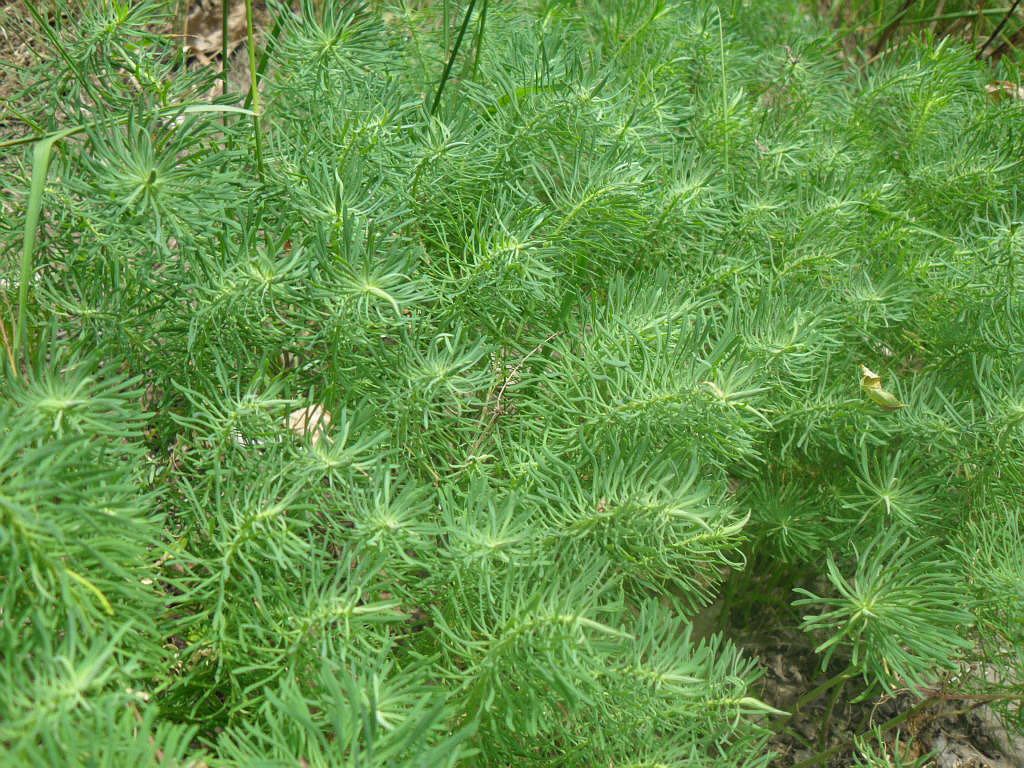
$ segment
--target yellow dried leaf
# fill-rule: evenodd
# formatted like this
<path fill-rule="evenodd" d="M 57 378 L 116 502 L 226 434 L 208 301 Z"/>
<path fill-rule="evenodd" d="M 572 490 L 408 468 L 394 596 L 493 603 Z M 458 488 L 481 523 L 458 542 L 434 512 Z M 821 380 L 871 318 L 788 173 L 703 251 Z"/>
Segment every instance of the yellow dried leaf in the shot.
<path fill-rule="evenodd" d="M 896 396 L 882 388 L 880 376 L 861 363 L 860 367 L 861 377 L 861 387 L 865 394 L 875 403 L 884 410 L 889 411 L 908 406 L 901 403 Z"/>
<path fill-rule="evenodd" d="M 862 378 L 861 383 L 861 387 L 881 387 L 881 377 L 869 369 L 861 363 L 860 368 Z"/>

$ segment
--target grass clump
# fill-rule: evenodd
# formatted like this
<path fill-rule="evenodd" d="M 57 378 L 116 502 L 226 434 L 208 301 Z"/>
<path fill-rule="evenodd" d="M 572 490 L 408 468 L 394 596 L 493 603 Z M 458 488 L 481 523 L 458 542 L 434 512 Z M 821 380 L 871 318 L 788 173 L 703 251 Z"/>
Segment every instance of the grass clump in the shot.
<path fill-rule="evenodd" d="M 1024 439 L 1021 104 L 985 97 L 991 75 L 966 44 L 908 45 L 860 72 L 842 68 L 823 28 L 779 3 L 526 1 L 507 4 L 328 4 L 273 8 L 277 25 L 260 97 L 242 109 L 211 72 L 185 73 L 173 44 L 149 32 L 168 9 L 144 2 L 114 18 L 107 4 L 86 4 L 77 25 L 51 21 L 26 105 L 35 158 L 11 140 L 3 177 L 3 221 L 5 362 L 0 424 L 1 649 L 0 748 L 10 764 L 239 766 L 766 765 L 789 716 L 759 699 L 757 651 L 741 649 L 745 622 L 771 615 L 775 631 L 801 626 L 820 655 L 821 679 L 794 711 L 825 692 L 854 688 L 863 699 L 901 689 L 928 699 L 957 684 L 1019 718 L 1021 493 Z M 717 601 L 723 626 L 708 630 L 697 617 Z M 986 663 L 1002 670 L 997 692 L 982 670 Z"/>

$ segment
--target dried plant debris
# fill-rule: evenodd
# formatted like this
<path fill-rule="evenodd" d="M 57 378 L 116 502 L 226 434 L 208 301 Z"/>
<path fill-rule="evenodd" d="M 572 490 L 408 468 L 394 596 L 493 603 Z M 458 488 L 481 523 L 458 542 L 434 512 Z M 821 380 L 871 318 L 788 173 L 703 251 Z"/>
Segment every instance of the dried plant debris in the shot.
<path fill-rule="evenodd" d="M 186 42 L 192 53 L 207 62 L 221 55 L 223 48 L 223 23 L 221 2 L 206 1 L 194 3 L 186 21 Z M 228 44 L 227 48 L 229 55 L 245 41 L 247 28 L 245 3 L 237 1 L 229 5 L 228 20 Z"/>
<path fill-rule="evenodd" d="M 891 411 L 906 407 L 895 395 L 882 388 L 880 376 L 863 365 L 860 365 L 861 379 L 861 389 L 868 397 L 883 410 Z"/>
<path fill-rule="evenodd" d="M 331 438 L 325 432 L 331 424 L 331 414 L 321 404 L 315 404 L 291 412 L 286 418 L 286 427 L 299 436 L 309 438 L 313 445 L 317 444 L 322 437 L 326 437 L 329 442 Z"/>
<path fill-rule="evenodd" d="M 986 93 L 992 101 L 999 102 L 1009 100 L 1024 101 L 1024 85 L 1008 81 L 993 81 L 985 86 Z"/>

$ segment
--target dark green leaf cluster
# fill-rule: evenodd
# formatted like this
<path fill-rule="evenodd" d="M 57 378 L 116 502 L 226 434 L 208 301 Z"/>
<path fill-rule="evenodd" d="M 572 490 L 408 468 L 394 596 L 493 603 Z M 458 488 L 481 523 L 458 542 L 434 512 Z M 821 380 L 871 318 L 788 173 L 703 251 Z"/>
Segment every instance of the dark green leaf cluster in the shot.
<path fill-rule="evenodd" d="M 87 3 L 81 24 L 48 26 L 52 56 L 31 73 L 38 96 L 29 125 L 40 135 L 82 123 L 51 159 L 29 297 L 29 353 L 6 344 L 0 411 L 0 759 L 12 765 L 435 766 L 765 766 L 774 710 L 757 699 L 758 659 L 700 619 L 708 605 L 741 619 L 756 600 L 778 600 L 783 621 L 809 632 L 825 666 L 862 679 L 866 691 L 932 685 L 946 669 L 969 678 L 968 663 L 999 664 L 1007 701 L 1021 695 L 1024 447 L 1024 176 L 1021 105 L 987 100 L 985 67 L 952 41 L 908 47 L 862 70 L 845 70 L 818 28 L 786 3 L 643 0 L 481 2 L 435 110 L 438 83 L 468 4 L 305 3 L 278 7 L 259 119 L 182 109 L 216 91 L 212 73 L 186 73 L 172 44 L 148 32 L 158 6 Z M 2 225 L 4 307 L 16 306 L 19 229 Z M 4 163 L 5 209 L 25 205 L 28 155 Z M 865 393 L 860 365 L 875 372 L 899 405 L 887 411 Z"/>

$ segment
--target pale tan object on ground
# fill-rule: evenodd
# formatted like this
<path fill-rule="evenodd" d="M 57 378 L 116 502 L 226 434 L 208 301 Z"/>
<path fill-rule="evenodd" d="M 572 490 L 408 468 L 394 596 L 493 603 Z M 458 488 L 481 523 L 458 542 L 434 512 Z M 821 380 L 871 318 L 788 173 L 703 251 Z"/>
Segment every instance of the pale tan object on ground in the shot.
<path fill-rule="evenodd" d="M 299 436 L 309 436 L 315 446 L 331 422 L 331 414 L 321 404 L 315 404 L 310 406 L 292 411 L 287 418 L 287 427 Z M 330 436 L 326 437 L 330 442 Z"/>
<path fill-rule="evenodd" d="M 204 57 L 207 64 L 222 52 L 222 12 L 221 3 L 210 0 L 200 0 L 190 3 L 185 28 L 185 43 L 195 55 Z M 229 53 L 246 41 L 247 24 L 245 3 L 235 0 L 229 7 L 228 32 L 229 39 L 228 46 Z"/>
<path fill-rule="evenodd" d="M 995 81 L 985 86 L 985 90 L 989 98 L 993 101 L 998 102 L 1010 99 L 1024 100 L 1024 86 L 1008 81 Z"/>

